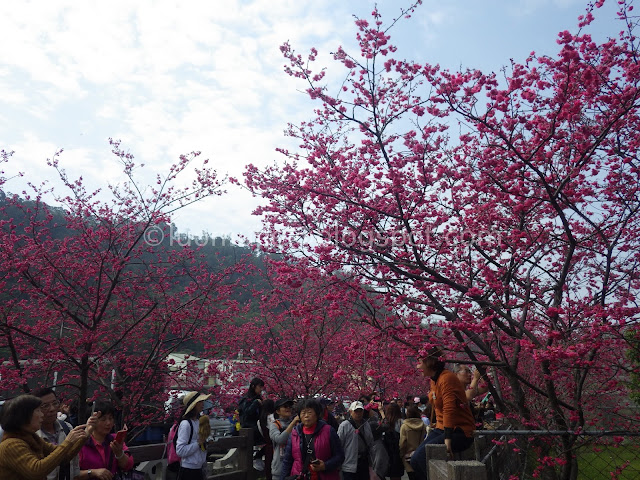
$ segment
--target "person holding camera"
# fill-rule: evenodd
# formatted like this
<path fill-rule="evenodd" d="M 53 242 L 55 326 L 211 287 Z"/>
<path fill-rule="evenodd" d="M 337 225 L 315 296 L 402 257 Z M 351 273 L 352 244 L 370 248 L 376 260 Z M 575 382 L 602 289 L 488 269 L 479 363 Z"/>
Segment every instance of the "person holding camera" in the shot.
<path fill-rule="evenodd" d="M 322 414 L 322 407 L 316 399 L 307 399 L 302 401 L 299 407 L 299 415 L 300 423 L 292 430 L 283 456 L 280 480 L 336 480 L 340 480 L 340 466 L 344 459 L 344 454 L 340 440 L 334 428 L 319 418 Z"/>
<path fill-rule="evenodd" d="M 461 382 L 465 389 L 465 393 L 468 401 L 471 402 L 480 395 L 486 394 L 489 390 L 488 385 L 480 385 L 481 375 L 478 369 L 476 368 L 472 371 L 469 366 L 461 364 L 453 364 L 453 371 Z"/>
<path fill-rule="evenodd" d="M 45 479 L 49 473 L 64 463 L 68 463 L 80 450 L 97 425 L 97 414 L 92 415 L 88 420 L 86 425 L 80 425 L 72 429 L 63 441 L 59 445 L 54 445 L 42 439 L 36 432 L 41 429 L 44 413 L 41 408 L 42 401 L 39 397 L 24 394 L 16 397 L 8 401 L 4 406 L 0 422 L 4 433 L 0 448 L 0 480 L 18 480 Z"/>
<path fill-rule="evenodd" d="M 94 404 L 93 409 L 98 415 L 96 426 L 77 456 L 79 467 L 75 480 L 87 480 L 91 479 L 110 480 L 118 473 L 132 470 L 134 466 L 134 460 L 123 440 L 125 439 L 111 433 L 115 424 L 116 408 L 110 401 L 98 400 Z"/>

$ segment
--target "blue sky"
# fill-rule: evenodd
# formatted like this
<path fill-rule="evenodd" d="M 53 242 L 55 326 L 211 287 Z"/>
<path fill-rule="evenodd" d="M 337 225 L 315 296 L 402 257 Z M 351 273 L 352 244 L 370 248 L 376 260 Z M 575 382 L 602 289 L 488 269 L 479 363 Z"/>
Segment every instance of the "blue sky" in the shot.
<path fill-rule="evenodd" d="M 340 45 L 356 53 L 353 14 L 369 19 L 374 2 L 362 0 L 267 0 L 184 1 L 116 0 L 109 1 L 39 0 L 0 2 L 0 149 L 15 151 L 11 165 L 5 168 L 5 177 L 22 170 L 26 177 L 11 180 L 4 189 L 14 192 L 23 191 L 25 178 L 35 183 L 53 178 L 45 163 L 57 149 L 65 149 L 60 161 L 72 177 L 82 176 L 92 188 L 119 181 L 119 166 L 110 151 L 107 138 L 116 138 L 147 167 L 148 179 L 164 171 L 182 154 L 199 149 L 220 173 L 240 176 L 245 164 L 265 165 L 281 159 L 274 148 L 288 144 L 282 133 L 287 123 L 311 118 L 311 104 L 299 90 L 304 87 L 284 74 L 278 46 L 288 39 L 299 53 L 315 46 L 320 52 L 317 65 L 333 66 L 328 53 Z M 400 57 L 437 64 L 449 69 L 473 67 L 496 72 L 512 58 L 521 62 L 531 51 L 553 55 L 557 51 L 556 34 L 562 30 L 575 31 L 576 19 L 587 7 L 584 0 L 425 0 L 410 20 L 403 20 L 391 33 Z M 250 213 L 259 200 L 231 185 L 226 195 L 199 204 L 177 214 L 174 220 L 180 231 L 198 234 L 204 230 L 213 234 L 235 236 L 239 232 L 251 238 L 260 221 Z M 614 36 L 622 26 L 615 19 L 615 2 L 611 0 L 599 12 L 591 31 L 600 36 Z M 378 0 L 384 21 L 398 15 L 401 0 Z"/>

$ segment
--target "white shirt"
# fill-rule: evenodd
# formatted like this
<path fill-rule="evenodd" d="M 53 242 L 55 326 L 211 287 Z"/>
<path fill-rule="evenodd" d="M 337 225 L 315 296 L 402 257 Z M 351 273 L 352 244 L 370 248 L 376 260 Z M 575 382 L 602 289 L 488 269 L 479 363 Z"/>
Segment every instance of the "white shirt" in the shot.
<path fill-rule="evenodd" d="M 176 445 L 176 453 L 181 459 L 181 466 L 185 468 L 194 469 L 201 469 L 206 462 L 206 452 L 202 450 L 198 442 L 199 423 L 198 419 L 190 420 L 181 420 L 178 430 Z M 188 423 L 191 422 L 193 429 L 193 433 L 189 442 L 191 430 Z"/>
<path fill-rule="evenodd" d="M 35 433 L 46 441 L 54 445 L 59 445 L 67 438 L 64 430 L 61 425 L 59 420 L 54 421 L 54 434 L 41 430 L 39 430 Z M 79 460 L 77 455 L 70 461 L 70 478 L 73 479 L 79 474 Z M 47 480 L 57 480 L 59 473 L 59 466 L 47 475 Z M 70 424 L 66 423 L 70 430 L 73 428 Z"/>

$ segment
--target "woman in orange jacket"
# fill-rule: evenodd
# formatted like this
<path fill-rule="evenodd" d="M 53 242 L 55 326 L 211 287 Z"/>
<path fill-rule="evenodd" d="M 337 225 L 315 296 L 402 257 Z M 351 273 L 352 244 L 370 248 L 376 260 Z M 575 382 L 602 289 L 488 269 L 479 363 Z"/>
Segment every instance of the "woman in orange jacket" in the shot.
<path fill-rule="evenodd" d="M 464 451 L 472 445 L 475 422 L 462 384 L 454 373 L 446 369 L 442 350 L 437 346 L 428 351 L 426 355 L 418 359 L 417 370 L 425 377 L 430 378 L 430 389 L 428 397 L 436 418 L 435 428 L 432 429 L 427 437 L 412 455 L 410 463 L 415 473 L 416 480 L 425 480 L 427 475 L 427 461 L 425 451 L 427 444 L 446 444 L 447 453 L 450 457 L 457 452 Z"/>

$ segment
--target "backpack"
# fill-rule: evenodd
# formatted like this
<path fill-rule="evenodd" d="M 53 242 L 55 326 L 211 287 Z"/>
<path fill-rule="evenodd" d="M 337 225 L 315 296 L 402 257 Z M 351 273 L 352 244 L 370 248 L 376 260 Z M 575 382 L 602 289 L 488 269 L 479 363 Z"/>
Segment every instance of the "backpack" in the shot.
<path fill-rule="evenodd" d="M 276 425 L 280 433 L 282 433 L 285 429 L 282 425 L 279 419 L 275 419 L 273 423 Z"/>
<path fill-rule="evenodd" d="M 388 468 L 384 476 L 395 477 L 395 473 L 399 470 L 402 461 L 399 447 L 400 435 L 394 428 L 390 427 L 382 433 L 382 442 L 387 453 L 388 457 Z"/>
<path fill-rule="evenodd" d="M 238 405 L 238 417 L 241 427 L 245 428 L 254 426 L 248 417 L 249 412 L 247 411 L 251 403 L 251 401 L 246 397 L 242 397 Z"/>
<path fill-rule="evenodd" d="M 176 422 L 171 428 L 168 434 L 167 439 L 167 461 L 168 465 L 167 468 L 172 471 L 177 471 L 180 465 L 181 456 L 180 458 L 177 454 L 176 449 L 178 435 L 178 431 L 180 423 Z M 189 443 L 191 443 L 193 436 L 194 431 L 192 422 L 189 419 L 188 421 L 190 428 Z"/>
<path fill-rule="evenodd" d="M 65 436 L 68 436 L 71 430 L 67 422 L 61 420 L 57 420 L 65 434 Z"/>
<path fill-rule="evenodd" d="M 243 428 L 250 428 L 253 430 L 254 438 L 254 445 L 264 443 L 264 439 L 258 428 L 259 414 L 259 408 L 257 412 L 255 408 L 251 408 L 257 398 L 250 398 L 245 396 L 240 399 L 238 406 L 238 415 L 240 426 Z"/>

